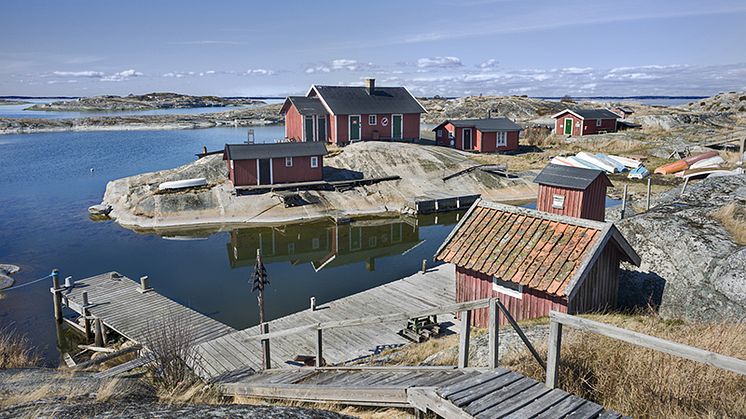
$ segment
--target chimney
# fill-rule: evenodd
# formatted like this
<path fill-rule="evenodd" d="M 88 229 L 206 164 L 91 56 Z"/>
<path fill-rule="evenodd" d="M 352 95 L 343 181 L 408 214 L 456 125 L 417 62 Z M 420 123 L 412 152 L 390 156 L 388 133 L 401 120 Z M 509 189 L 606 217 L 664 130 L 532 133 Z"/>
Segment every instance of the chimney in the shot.
<path fill-rule="evenodd" d="M 374 93 L 375 89 L 375 79 L 373 78 L 366 78 L 365 81 L 365 86 L 368 94 L 371 95 Z"/>

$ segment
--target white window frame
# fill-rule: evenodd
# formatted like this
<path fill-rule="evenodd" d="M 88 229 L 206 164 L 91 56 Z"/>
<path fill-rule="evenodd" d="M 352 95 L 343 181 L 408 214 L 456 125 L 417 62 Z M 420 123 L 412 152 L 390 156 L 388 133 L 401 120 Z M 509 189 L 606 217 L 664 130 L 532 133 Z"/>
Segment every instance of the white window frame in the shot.
<path fill-rule="evenodd" d="M 368 124 L 369 126 L 373 126 L 377 125 L 377 115 L 368 115 Z"/>
<path fill-rule="evenodd" d="M 320 247 L 320 240 L 318 237 L 314 237 L 311 241 L 312 249 L 315 250 L 319 249 Z"/>
<path fill-rule="evenodd" d="M 493 283 L 492 290 L 508 296 L 519 299 L 522 299 L 523 286 L 519 284 L 511 283 L 507 281 L 502 280 L 496 276 L 493 276 Z M 510 288 L 501 284 L 510 284 L 518 289 Z"/>
<path fill-rule="evenodd" d="M 503 147 L 507 146 L 507 132 L 505 131 L 499 131 L 497 132 L 496 145 L 498 147 Z"/>
<path fill-rule="evenodd" d="M 602 125 L 602 119 L 598 118 L 600 119 L 596 119 L 596 127 L 601 127 Z"/>
<path fill-rule="evenodd" d="M 311 156 L 310 159 L 310 164 L 311 168 L 318 168 L 319 164 L 318 160 L 318 156 Z"/>
<path fill-rule="evenodd" d="M 552 197 L 552 208 L 557 209 L 564 209 L 565 197 L 564 195 L 556 195 L 555 193 Z"/>
<path fill-rule="evenodd" d="M 293 167 L 293 157 L 285 157 L 285 167 Z"/>

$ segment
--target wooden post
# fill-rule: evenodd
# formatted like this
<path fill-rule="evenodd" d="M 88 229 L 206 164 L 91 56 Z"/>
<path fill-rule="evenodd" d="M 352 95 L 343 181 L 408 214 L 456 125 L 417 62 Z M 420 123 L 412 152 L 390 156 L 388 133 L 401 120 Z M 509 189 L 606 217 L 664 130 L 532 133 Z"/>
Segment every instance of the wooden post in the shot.
<path fill-rule="evenodd" d="M 623 195 L 621 212 L 620 215 L 620 219 L 624 219 L 627 199 L 628 185 L 625 184 L 624 187 Z"/>
<path fill-rule="evenodd" d="M 93 336 L 93 333 L 91 328 L 90 313 L 88 309 L 89 305 L 90 305 L 89 301 L 88 292 L 85 290 L 82 294 L 83 310 L 84 323 L 84 327 L 86 339 L 86 343 L 90 343 Z"/>
<path fill-rule="evenodd" d="M 95 330 L 95 346 L 102 347 L 104 346 L 103 326 L 100 318 L 96 318 L 94 322 L 95 326 L 94 328 Z"/>
<path fill-rule="evenodd" d="M 650 211 L 651 201 L 651 184 L 652 178 L 648 176 L 647 185 L 646 204 L 646 211 Z"/>
<path fill-rule="evenodd" d="M 270 343 L 269 339 L 262 339 L 261 344 L 262 348 L 263 360 L 263 368 L 269 370 L 267 369 L 271 369 L 270 347 Z M 269 333 L 269 324 L 265 322 L 260 325 L 263 334 Z"/>
<path fill-rule="evenodd" d="M 323 359 L 323 350 L 322 333 L 322 329 L 317 329 L 316 344 L 316 358 L 315 363 L 316 367 L 320 367 L 324 366 Z"/>
<path fill-rule="evenodd" d="M 557 387 L 559 370 L 562 329 L 562 324 L 556 321 L 550 319 L 550 323 L 548 343 L 548 349 L 546 369 L 546 382 L 545 384 L 548 388 L 553 389 Z"/>
<path fill-rule="evenodd" d="M 144 293 L 150 291 L 151 289 L 149 286 L 149 278 L 146 274 L 146 276 L 141 276 L 140 279 L 140 286 L 137 290 L 139 291 L 137 292 Z"/>
<path fill-rule="evenodd" d="M 468 365 L 471 323 L 472 310 L 466 310 L 461 312 L 461 328 L 459 340 L 458 368 L 466 368 Z"/>
<path fill-rule="evenodd" d="M 681 191 L 680 196 L 683 196 L 687 187 L 689 179 L 688 177 L 686 178 Z"/>
<path fill-rule="evenodd" d="M 488 360 L 489 368 L 498 368 L 499 336 L 499 311 L 497 305 L 497 298 L 490 299 L 489 310 L 489 340 L 488 342 L 489 356 Z"/>
<path fill-rule="evenodd" d="M 427 269 L 427 259 L 423 259 L 422 262 L 422 272 L 423 274 L 426 273 Z"/>
<path fill-rule="evenodd" d="M 54 312 L 55 320 L 58 325 L 62 325 L 63 321 L 62 306 L 62 298 L 59 279 L 59 269 L 53 269 L 51 274 L 52 278 L 52 284 L 53 286 L 51 291 L 53 295 L 53 300 Z"/>
<path fill-rule="evenodd" d="M 310 296 L 310 310 L 312 311 L 316 311 L 316 298 L 312 296 L 311 298 Z"/>

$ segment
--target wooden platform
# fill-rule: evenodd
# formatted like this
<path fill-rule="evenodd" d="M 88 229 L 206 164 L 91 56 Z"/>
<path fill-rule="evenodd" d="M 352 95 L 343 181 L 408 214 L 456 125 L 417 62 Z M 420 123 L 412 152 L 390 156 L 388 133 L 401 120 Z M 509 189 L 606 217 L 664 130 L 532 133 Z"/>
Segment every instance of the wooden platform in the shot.
<path fill-rule="evenodd" d="M 139 292 L 139 283 L 115 272 L 111 272 L 76 281 L 73 287 L 62 292 L 63 301 L 65 305 L 79 314 L 83 315 L 83 291 L 88 293 L 89 304 L 88 311 L 92 316 L 100 318 L 106 326 L 132 341 L 143 343 L 147 336 L 150 327 L 157 325 L 158 320 L 170 316 L 178 317 L 191 330 L 196 341 L 211 340 L 236 330 L 168 298 L 154 291 Z"/>
<path fill-rule="evenodd" d="M 482 195 L 476 194 L 472 194 L 457 196 L 447 194 L 438 192 L 431 192 L 415 197 L 410 205 L 414 210 L 416 214 L 426 214 L 430 213 L 452 211 L 462 209 L 467 209 Z"/>
<path fill-rule="evenodd" d="M 619 414 L 606 410 L 601 406 L 558 389 L 548 389 L 544 384 L 503 368 L 490 369 L 458 369 L 451 367 L 405 367 L 309 368 L 289 370 L 271 370 L 251 375 L 234 374 L 218 381 L 226 395 L 262 398 L 378 406 L 413 407 L 422 411 L 430 411 L 447 418 L 527 418 L 531 417 L 548 418 L 621 418 Z"/>
<path fill-rule="evenodd" d="M 420 273 L 340 299 L 319 305 L 315 311 L 308 309 L 269 322 L 269 331 L 274 332 L 322 322 L 370 317 L 428 308 L 455 303 L 455 275 L 453 265 L 439 265 L 424 274 Z M 324 358 L 327 365 L 338 364 L 372 355 L 387 349 L 401 346 L 411 342 L 397 333 L 406 325 L 406 320 L 366 326 L 334 329 L 324 333 Z M 254 337 L 260 333 L 257 326 L 201 343 L 198 347 L 203 363 L 203 378 L 212 379 L 237 370 L 259 370 L 261 365 L 260 341 Z M 271 339 L 271 364 L 273 368 L 301 366 L 293 360 L 299 355 L 314 355 L 316 351 L 316 332 L 298 333 Z M 454 319 L 450 315 L 438 316 L 438 322 L 450 322 Z"/>
<path fill-rule="evenodd" d="M 333 181 L 327 181 L 325 180 L 292 183 L 261 185 L 234 186 L 236 194 L 240 195 L 261 194 L 270 192 L 289 191 L 326 190 L 339 190 L 344 191 L 355 187 L 369 185 L 386 181 L 399 180 L 401 176 L 395 175 L 396 176 L 375 177 Z"/>

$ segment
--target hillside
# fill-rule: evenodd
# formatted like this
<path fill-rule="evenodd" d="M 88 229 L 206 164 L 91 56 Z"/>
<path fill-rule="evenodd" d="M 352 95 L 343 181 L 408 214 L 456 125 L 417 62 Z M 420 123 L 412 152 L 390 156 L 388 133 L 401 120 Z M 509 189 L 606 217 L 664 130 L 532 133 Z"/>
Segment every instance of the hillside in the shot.
<path fill-rule="evenodd" d="M 218 107 L 261 104 L 265 102 L 248 99 L 230 99 L 214 96 L 193 96 L 174 93 L 154 93 L 139 95 L 118 96 L 108 95 L 82 98 L 69 101 L 59 101 L 31 106 L 28 110 L 45 111 L 77 111 L 81 112 L 92 111 L 136 111 L 158 109 L 180 109 L 204 107 Z"/>

